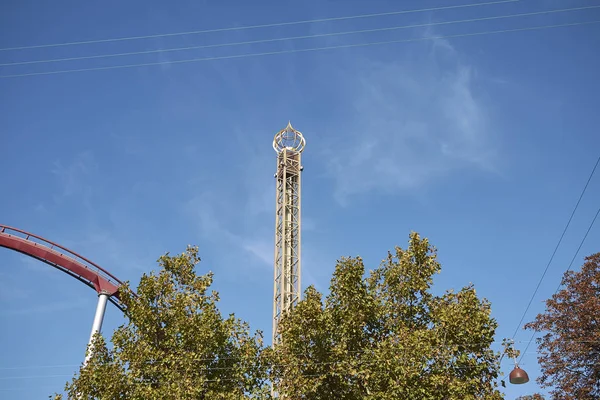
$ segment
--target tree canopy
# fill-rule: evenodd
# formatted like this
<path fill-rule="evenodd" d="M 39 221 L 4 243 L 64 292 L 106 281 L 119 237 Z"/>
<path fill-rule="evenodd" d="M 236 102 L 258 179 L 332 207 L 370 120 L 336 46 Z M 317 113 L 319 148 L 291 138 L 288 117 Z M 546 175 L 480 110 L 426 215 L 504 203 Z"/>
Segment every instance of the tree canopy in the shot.
<path fill-rule="evenodd" d="M 499 354 L 491 349 L 497 323 L 490 315 L 490 305 L 487 300 L 478 298 L 474 287 L 469 285 L 456 292 L 450 290 L 438 296 L 431 293 L 433 276 L 441 271 L 435 248 L 416 233 L 411 233 L 407 249 L 398 248 L 365 277 L 365 265 L 360 257 L 339 259 L 332 279 L 329 294 L 324 296 L 311 286 L 305 292 L 304 298 L 293 311 L 284 317 L 280 325 L 281 343 L 274 347 L 274 363 L 272 375 L 278 393 L 288 398 L 309 400 L 352 399 L 370 400 L 403 399 L 419 400 L 448 399 L 502 399 L 496 383 L 499 372 Z"/>
<path fill-rule="evenodd" d="M 196 275 L 194 269 L 200 260 L 195 247 L 189 247 L 185 252 L 177 256 L 164 255 L 158 261 L 161 268 L 158 274 L 151 273 L 142 277 L 135 296 L 126 284 L 120 293 L 128 322 L 118 328 L 111 337 L 112 348 L 108 348 L 102 336 L 96 335 L 91 359 L 65 387 L 66 394 L 69 399 L 218 399 L 228 400 L 268 398 L 270 389 L 267 379 L 267 359 L 260 332 L 251 334 L 247 323 L 236 318 L 233 314 L 224 319 L 217 307 L 218 293 L 208 291 L 212 281 L 212 274 Z"/>
<path fill-rule="evenodd" d="M 552 387 L 551 394 L 553 399 L 570 400 L 600 399 L 600 252 L 586 258 L 580 271 L 568 271 L 562 279 L 563 288 L 546 301 L 546 309 L 524 328 L 545 333 L 538 341 L 539 361 L 542 374 L 537 380 L 543 387 Z"/>
<path fill-rule="evenodd" d="M 197 275 L 194 270 L 200 260 L 195 246 L 176 256 L 163 255 L 159 260 L 160 272 L 143 275 L 135 296 L 126 284 L 120 293 L 128 320 L 113 333 L 110 346 L 101 335 L 96 335 L 91 359 L 64 388 L 68 399 L 271 399 L 271 385 L 280 398 L 311 400 L 346 399 L 376 400 L 503 399 L 497 387 L 500 354 L 491 349 L 497 324 L 491 316 L 490 302 L 478 297 L 472 284 L 456 292 L 449 290 L 439 295 L 432 293 L 433 278 L 441 269 L 435 248 L 424 238 L 412 232 L 406 249 L 396 247 L 377 268 L 367 273 L 361 257 L 343 258 L 337 263 L 328 294 L 324 296 L 311 286 L 306 289 L 304 298 L 280 323 L 281 342 L 272 347 L 264 347 L 261 332 L 251 333 L 248 324 L 231 315 L 223 318 L 217 307 L 218 293 L 209 291 L 213 274 Z"/>
<path fill-rule="evenodd" d="M 536 393 L 532 395 L 528 395 L 517 397 L 517 399 L 515 400 L 545 400 L 544 396 L 538 393 Z"/>

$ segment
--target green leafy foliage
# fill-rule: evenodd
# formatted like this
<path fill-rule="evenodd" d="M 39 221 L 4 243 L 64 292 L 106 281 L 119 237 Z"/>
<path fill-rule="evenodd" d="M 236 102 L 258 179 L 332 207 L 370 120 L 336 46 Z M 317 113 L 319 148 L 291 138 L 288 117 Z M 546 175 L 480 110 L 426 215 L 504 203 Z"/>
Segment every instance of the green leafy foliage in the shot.
<path fill-rule="evenodd" d="M 544 396 L 538 393 L 536 393 L 532 395 L 527 395 L 518 397 L 516 400 L 545 400 Z"/>
<path fill-rule="evenodd" d="M 505 338 L 502 342 L 502 347 L 504 348 L 503 353 L 506 356 L 511 359 L 516 361 L 517 359 L 520 355 L 520 350 L 516 349 L 514 346 L 514 340 Z"/>
<path fill-rule="evenodd" d="M 478 298 L 473 286 L 466 286 L 457 292 L 449 291 L 438 297 L 431 293 L 433 276 L 441 270 L 433 247 L 416 233 L 411 233 L 407 250 L 398 248 L 365 278 L 365 268 L 361 257 L 340 259 L 332 277 L 329 296 L 324 297 L 312 286 L 306 290 L 304 298 L 293 311 L 284 317 L 280 325 L 281 343 L 274 347 L 272 377 L 275 387 L 282 398 L 314 400 L 347 399 L 375 400 L 400 399 L 422 400 L 447 399 L 503 399 L 495 384 L 499 373 L 499 354 L 490 349 L 497 324 L 490 314 L 490 303 Z"/>
<path fill-rule="evenodd" d="M 208 291 L 212 283 L 212 274 L 196 275 L 194 269 L 200 260 L 195 247 L 189 247 L 185 252 L 177 256 L 164 255 L 158 261 L 161 268 L 158 274 L 145 275 L 141 278 L 136 297 L 126 285 L 120 294 L 126 309 L 127 323 L 117 329 L 111 338 L 112 348 L 108 348 L 102 335 L 96 335 L 93 345 L 93 355 L 88 364 L 82 367 L 72 381 L 65 385 L 66 396 L 70 399 L 218 399 L 228 400 L 270 398 L 270 386 L 267 381 L 268 358 L 269 351 L 263 347 L 261 333 L 250 334 L 248 325 L 231 315 L 224 319 L 217 307 L 218 293 Z M 62 395 L 56 395 L 55 399 L 62 399 Z"/>

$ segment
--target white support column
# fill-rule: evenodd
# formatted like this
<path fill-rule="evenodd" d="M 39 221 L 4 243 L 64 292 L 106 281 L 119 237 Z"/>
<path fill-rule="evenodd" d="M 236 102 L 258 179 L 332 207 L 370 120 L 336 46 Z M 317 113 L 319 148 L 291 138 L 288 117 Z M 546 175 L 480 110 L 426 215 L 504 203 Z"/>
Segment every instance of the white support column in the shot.
<path fill-rule="evenodd" d="M 92 355 L 91 346 L 94 335 L 96 332 L 100 332 L 101 330 L 107 302 L 109 295 L 105 293 L 100 293 L 98 297 L 98 302 L 89 341 L 88 344 L 89 351 L 85 358 L 84 365 L 88 362 Z"/>

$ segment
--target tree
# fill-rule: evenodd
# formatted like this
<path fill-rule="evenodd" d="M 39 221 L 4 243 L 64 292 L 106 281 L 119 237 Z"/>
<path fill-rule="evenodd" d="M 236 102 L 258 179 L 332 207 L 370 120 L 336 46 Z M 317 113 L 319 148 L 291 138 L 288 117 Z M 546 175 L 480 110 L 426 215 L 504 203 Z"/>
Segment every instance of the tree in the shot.
<path fill-rule="evenodd" d="M 217 292 L 207 293 L 212 281 L 212 273 L 201 276 L 195 275 L 194 268 L 200 261 L 195 247 L 189 247 L 180 255 L 172 257 L 167 254 L 158 259 L 161 270 L 142 277 L 135 296 L 126 284 L 120 293 L 128 322 L 116 329 L 112 337 L 112 349 L 108 348 L 102 336 L 96 335 L 93 345 L 93 355 L 88 364 L 81 367 L 77 375 L 65 387 L 68 398 L 75 399 L 262 399 L 269 398 L 269 385 L 267 381 L 268 355 L 263 346 L 261 332 L 250 335 L 248 325 L 231 315 L 226 318 L 222 317 L 216 305 L 219 299 Z"/>
<path fill-rule="evenodd" d="M 442 269 L 436 258 L 436 250 L 416 233 L 411 233 L 407 250 L 397 247 L 394 254 L 389 253 L 380 266 L 365 277 L 365 268 L 361 257 L 339 259 L 331 281 L 330 292 L 325 298 L 312 285 L 306 290 L 304 298 L 293 311 L 283 317 L 280 326 L 281 342 L 274 347 L 274 364 L 272 376 L 277 392 L 287 398 L 313 400 L 344 399 L 348 400 L 403 399 L 419 400 L 448 399 L 503 399 L 495 384 L 499 373 L 499 354 L 491 349 L 497 323 L 490 315 L 490 303 L 478 298 L 473 286 L 466 286 L 457 292 L 449 291 L 439 296 L 431 294 L 433 276 Z"/>
<path fill-rule="evenodd" d="M 532 395 L 527 395 L 518 397 L 516 400 L 545 400 L 544 396 L 538 393 L 536 393 Z"/>
<path fill-rule="evenodd" d="M 524 328 L 540 332 L 547 332 L 538 340 L 539 362 L 542 374 L 537 380 L 542 387 L 552 387 L 551 394 L 553 399 L 570 400 L 600 399 L 600 252 L 586 258 L 581 270 L 577 272 L 569 271 L 563 276 L 562 283 L 565 287 L 547 300 L 545 312 L 538 315 L 533 322 L 526 324 Z"/>

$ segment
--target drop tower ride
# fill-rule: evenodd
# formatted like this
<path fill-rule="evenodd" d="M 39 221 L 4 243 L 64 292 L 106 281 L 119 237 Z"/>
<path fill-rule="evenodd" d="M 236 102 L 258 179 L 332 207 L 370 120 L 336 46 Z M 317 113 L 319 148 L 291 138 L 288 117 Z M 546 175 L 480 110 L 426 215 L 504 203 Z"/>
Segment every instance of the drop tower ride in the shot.
<path fill-rule="evenodd" d="M 273 344 L 279 343 L 280 339 L 278 328 L 281 317 L 298 303 L 301 297 L 301 173 L 303 169 L 301 162 L 301 154 L 304 149 L 306 142 L 301 132 L 296 130 L 289 124 L 275 135 L 273 142 L 273 147 L 277 154 L 276 191 L 275 253 L 274 258 L 274 286 L 273 309 Z"/>

